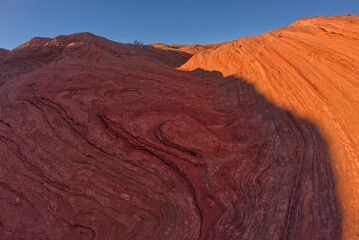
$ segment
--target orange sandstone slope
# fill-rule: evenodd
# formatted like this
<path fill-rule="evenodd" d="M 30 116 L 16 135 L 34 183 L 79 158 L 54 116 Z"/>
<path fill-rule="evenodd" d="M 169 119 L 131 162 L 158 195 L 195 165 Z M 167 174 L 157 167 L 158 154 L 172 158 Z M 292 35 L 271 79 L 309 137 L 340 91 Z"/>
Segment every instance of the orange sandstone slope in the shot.
<path fill-rule="evenodd" d="M 179 69 L 186 70 L 193 70 L 199 68 L 211 71 L 219 71 L 226 76 L 235 75 L 254 85 L 256 90 L 277 106 L 290 112 L 315 124 L 325 138 L 329 145 L 331 158 L 336 184 L 336 190 L 342 215 L 342 239 L 359 239 L 359 16 L 352 15 L 326 17 L 304 18 L 287 27 L 269 32 L 259 36 L 251 37 L 243 37 L 229 43 L 219 44 L 216 48 L 203 51 L 196 54 Z"/>

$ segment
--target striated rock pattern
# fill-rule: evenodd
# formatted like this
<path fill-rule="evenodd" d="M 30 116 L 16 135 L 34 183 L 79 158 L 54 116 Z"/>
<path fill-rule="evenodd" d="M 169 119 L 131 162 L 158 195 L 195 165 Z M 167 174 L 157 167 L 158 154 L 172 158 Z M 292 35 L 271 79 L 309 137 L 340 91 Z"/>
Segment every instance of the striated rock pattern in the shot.
<path fill-rule="evenodd" d="M 293 113 L 294 115 L 314 123 L 329 144 L 331 159 L 336 181 L 337 191 L 343 219 L 343 239 L 359 239 L 359 116 L 359 15 L 308 18 L 302 19 L 285 28 L 272 31 L 257 37 L 244 37 L 230 43 L 220 44 L 217 48 L 201 52 L 193 56 L 181 69 L 190 70 L 198 68 L 221 71 L 225 76 L 232 75 L 242 78 L 255 86 L 256 90 L 276 105 Z"/>
<path fill-rule="evenodd" d="M 0 238 L 5 239 L 240 239 L 335 239 L 339 239 L 341 232 L 341 217 L 338 210 L 328 148 L 320 133 L 313 124 L 277 107 L 260 95 L 246 79 L 235 76 L 223 77 L 221 72 L 210 72 L 200 65 L 191 72 L 175 70 L 190 57 L 187 53 L 145 46 L 135 46 L 115 43 L 86 33 L 48 39 L 34 39 L 12 51 L 3 51 L 0 68 L 9 75 L 1 75 L 0 104 Z M 188 63 L 194 65 L 195 58 L 204 57 L 199 51 Z M 211 56 L 205 47 L 203 54 Z M 219 50 L 222 46 L 212 46 Z"/>
<path fill-rule="evenodd" d="M 154 61 L 159 61 L 171 67 L 179 67 L 190 58 L 191 55 L 182 51 L 170 51 L 164 52 L 158 49 L 148 46 L 135 46 L 131 44 L 125 44 L 117 43 L 90 33 L 79 33 L 66 36 L 64 35 L 58 36 L 53 39 L 36 37 L 14 49 L 11 52 L 4 49 L 0 49 L 0 85 L 8 80 L 26 73 L 29 73 L 46 66 L 51 63 L 61 60 L 63 51 L 65 47 L 74 42 L 83 42 L 91 44 L 95 43 L 97 47 L 110 53 L 116 56 L 133 56 L 150 58 Z"/>

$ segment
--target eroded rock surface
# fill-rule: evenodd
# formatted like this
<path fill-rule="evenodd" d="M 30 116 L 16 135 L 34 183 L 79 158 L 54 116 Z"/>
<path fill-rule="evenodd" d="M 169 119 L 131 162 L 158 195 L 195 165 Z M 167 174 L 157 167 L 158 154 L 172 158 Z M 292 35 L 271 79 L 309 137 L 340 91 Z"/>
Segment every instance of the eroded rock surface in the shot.
<path fill-rule="evenodd" d="M 199 68 L 211 71 L 214 70 L 222 72 L 225 76 L 234 75 L 245 80 L 255 86 L 256 90 L 274 104 L 293 113 L 294 115 L 314 123 L 329 144 L 331 158 L 336 181 L 337 191 L 343 219 L 343 239 L 359 239 L 359 116 L 359 16 L 352 15 L 327 17 L 305 18 L 292 24 L 288 27 L 269 32 L 259 36 L 249 38 L 245 37 L 229 43 L 220 44 L 216 48 L 201 52 L 193 56 L 181 69 L 192 70 Z"/>
<path fill-rule="evenodd" d="M 39 39 L 4 54 L 9 61 L 0 66 L 3 72 L 12 73 L 2 77 L 3 83 L 0 87 L 0 210 L 0 236 L 5 239 L 246 239 L 340 239 L 340 219 L 327 144 L 313 124 L 275 106 L 259 95 L 247 79 L 236 77 L 223 77 L 220 72 L 209 72 L 201 69 L 191 72 L 175 70 L 190 57 L 187 53 L 144 46 L 135 46 L 115 43 L 89 34 L 77 34 L 49 39 Z"/>
<path fill-rule="evenodd" d="M 188 53 L 181 51 L 167 51 L 165 52 L 149 46 L 135 46 L 131 44 L 127 44 L 117 43 L 90 33 L 79 33 L 75 34 L 58 36 L 52 39 L 46 38 L 36 37 L 25 43 L 10 51 L 4 49 L 0 49 L 0 85 L 9 80 L 23 74 L 29 73 L 48 65 L 53 62 L 60 61 L 63 56 L 64 48 L 70 44 L 76 42 L 91 44 L 96 46 L 99 50 L 103 50 L 115 56 L 133 56 L 150 58 L 147 60 L 158 61 L 172 67 L 179 67 L 189 59 L 191 55 Z"/>

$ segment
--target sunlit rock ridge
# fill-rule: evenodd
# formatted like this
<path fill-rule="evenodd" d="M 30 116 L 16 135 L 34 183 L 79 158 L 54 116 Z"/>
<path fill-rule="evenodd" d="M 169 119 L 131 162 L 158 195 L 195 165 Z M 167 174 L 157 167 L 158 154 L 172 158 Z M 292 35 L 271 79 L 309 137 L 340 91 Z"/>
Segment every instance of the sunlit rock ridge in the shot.
<path fill-rule="evenodd" d="M 34 38 L 12 50 L 0 49 L 0 239 L 251 239 L 355 239 L 359 237 L 359 168 L 358 156 L 359 110 L 359 17 L 351 15 L 301 19 L 287 27 L 254 37 L 243 37 L 228 43 L 205 45 L 137 45 L 117 43 L 89 33 L 81 33 L 51 38 Z"/>
<path fill-rule="evenodd" d="M 289 111 L 295 115 L 314 124 L 329 145 L 331 160 L 336 182 L 336 189 L 342 213 L 343 229 L 343 239 L 359 239 L 359 76 L 359 17 L 354 15 L 325 17 L 305 18 L 298 21 L 285 28 L 280 29 L 258 36 L 249 38 L 245 37 L 232 42 L 218 45 L 215 49 L 199 53 L 192 57 L 182 68 L 188 70 L 199 68 L 220 71 L 226 76 L 234 75 L 254 85 L 256 90 L 272 103 L 281 108 Z"/>

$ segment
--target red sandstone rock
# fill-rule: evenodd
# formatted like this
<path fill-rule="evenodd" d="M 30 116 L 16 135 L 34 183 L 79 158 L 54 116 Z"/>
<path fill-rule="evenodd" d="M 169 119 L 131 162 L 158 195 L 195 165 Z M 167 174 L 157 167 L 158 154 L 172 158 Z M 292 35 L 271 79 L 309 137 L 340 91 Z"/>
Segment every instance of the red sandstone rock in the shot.
<path fill-rule="evenodd" d="M 220 71 L 226 76 L 234 75 L 255 86 L 256 90 L 277 106 L 290 111 L 296 116 L 308 120 L 316 126 L 329 144 L 330 153 L 335 176 L 338 196 L 343 218 L 343 232 L 342 239 L 357 239 L 359 234 L 359 100 L 359 16 L 350 15 L 326 17 L 305 18 L 298 21 L 285 28 L 280 29 L 255 37 L 244 37 L 230 43 L 219 44 L 216 48 L 201 52 L 193 56 L 181 69 L 186 70 L 193 70 L 199 68 L 211 71 Z"/>
<path fill-rule="evenodd" d="M 63 49 L 70 44 L 74 42 L 79 42 L 93 44 L 98 48 L 107 52 L 115 56 L 133 56 L 150 58 L 150 59 L 164 63 L 169 66 L 174 67 L 178 67 L 188 60 L 191 55 L 180 51 L 164 51 L 148 46 L 135 46 L 131 44 L 126 44 L 116 43 L 107 39 L 88 33 L 79 33 L 66 36 L 58 36 L 53 39 L 36 37 L 14 49 L 15 50 L 9 51 L 0 49 L 0 77 L 0 85 L 8 80 L 26 73 L 32 72 L 49 64 L 60 60 L 63 56 Z"/>
<path fill-rule="evenodd" d="M 160 49 L 149 46 L 137 46 L 115 43 L 90 34 L 77 34 L 49 39 L 35 39 L 12 51 L 0 55 L 1 68 L 3 83 L 0 88 L 0 236 L 5 239 L 247 239 L 340 239 L 340 216 L 337 206 L 329 154 L 326 143 L 313 124 L 273 105 L 255 91 L 254 87 L 238 77 L 222 77 L 222 73 L 199 70 L 188 72 L 173 69 L 188 60 L 189 55 L 182 52 Z"/>

